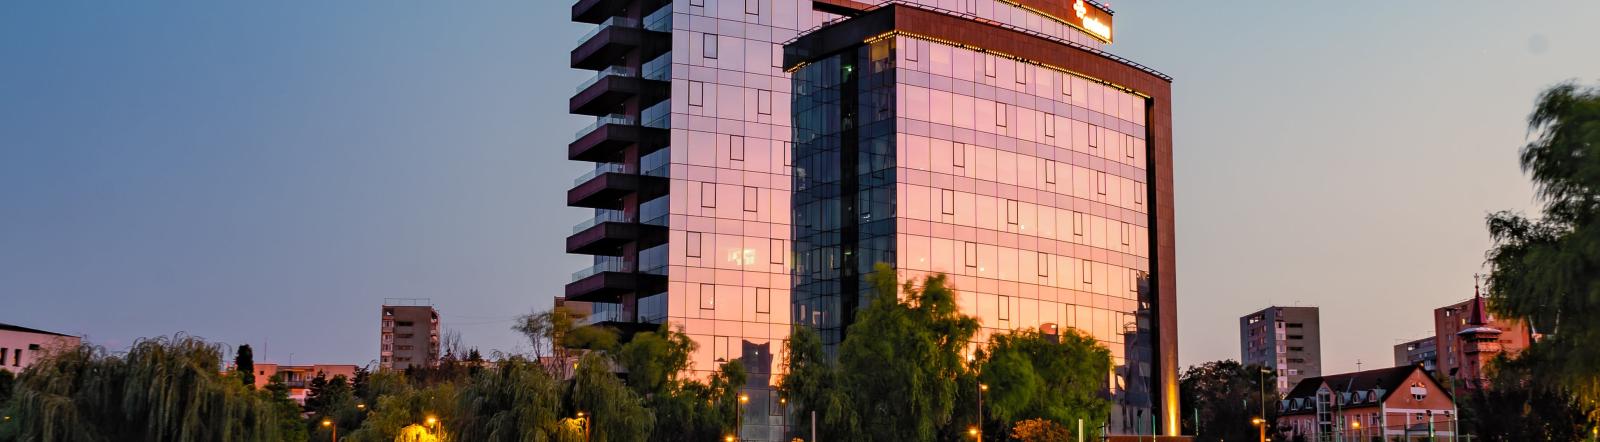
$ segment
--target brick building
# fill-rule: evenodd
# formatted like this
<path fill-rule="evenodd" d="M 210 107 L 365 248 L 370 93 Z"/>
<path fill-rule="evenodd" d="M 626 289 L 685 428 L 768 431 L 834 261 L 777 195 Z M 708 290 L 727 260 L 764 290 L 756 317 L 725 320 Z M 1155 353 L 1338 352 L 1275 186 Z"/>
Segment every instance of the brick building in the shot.
<path fill-rule="evenodd" d="M 1456 420 L 1456 409 L 1449 391 L 1419 366 L 1413 365 L 1310 378 L 1301 381 L 1280 403 L 1278 426 L 1291 437 L 1309 440 L 1369 440 L 1380 437 L 1384 440 L 1428 440 L 1432 437 L 1453 437 Z"/>

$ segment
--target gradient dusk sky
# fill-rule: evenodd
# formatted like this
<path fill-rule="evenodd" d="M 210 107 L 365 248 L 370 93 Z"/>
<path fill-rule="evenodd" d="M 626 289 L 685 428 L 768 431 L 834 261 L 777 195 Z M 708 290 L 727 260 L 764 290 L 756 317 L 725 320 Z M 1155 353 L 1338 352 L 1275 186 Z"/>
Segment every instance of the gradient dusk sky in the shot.
<path fill-rule="evenodd" d="M 378 358 L 378 307 L 385 298 L 430 298 L 466 344 L 487 350 L 525 351 L 523 339 L 508 328 L 517 314 L 547 307 L 586 258 L 562 253 L 564 238 L 585 211 L 564 207 L 564 194 L 585 166 L 565 160 L 565 146 L 587 119 L 565 114 L 566 101 L 586 73 L 566 68 L 568 52 L 589 26 L 567 22 L 569 1 L 95 2 L 66 0 L 0 2 L 0 321 L 80 335 L 117 352 L 139 337 L 185 332 L 232 345 L 252 343 L 258 361 L 363 364 Z M 1392 344 L 1432 334 L 1431 309 L 1469 297 L 1488 242 L 1482 220 L 1491 210 L 1535 208 L 1530 185 L 1515 163 L 1535 94 L 1562 80 L 1600 81 L 1600 2 L 1166 2 L 1116 1 L 1117 42 L 1112 51 L 1174 76 L 1181 361 L 1186 364 L 1239 356 L 1237 317 L 1271 304 L 1321 306 L 1325 373 L 1390 364 Z"/>

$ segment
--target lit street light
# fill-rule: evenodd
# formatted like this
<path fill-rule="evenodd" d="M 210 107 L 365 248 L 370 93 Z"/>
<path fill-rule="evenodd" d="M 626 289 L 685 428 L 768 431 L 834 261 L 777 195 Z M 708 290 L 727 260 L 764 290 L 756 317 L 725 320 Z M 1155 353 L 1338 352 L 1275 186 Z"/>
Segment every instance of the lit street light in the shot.
<path fill-rule="evenodd" d="M 331 442 L 337 442 L 337 427 L 333 426 L 333 422 L 327 419 L 321 420 L 321 426 L 332 429 Z"/>

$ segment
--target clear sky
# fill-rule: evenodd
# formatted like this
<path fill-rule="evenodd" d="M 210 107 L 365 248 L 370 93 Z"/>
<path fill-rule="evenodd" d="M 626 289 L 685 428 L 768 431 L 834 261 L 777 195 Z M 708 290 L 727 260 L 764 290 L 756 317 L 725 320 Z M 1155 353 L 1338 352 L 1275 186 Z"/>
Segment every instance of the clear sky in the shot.
<path fill-rule="evenodd" d="M 567 22 L 568 1 L 96 2 L 0 2 L 0 321 L 83 335 L 116 351 L 140 337 L 186 332 L 230 344 L 253 343 L 260 361 L 365 363 L 377 357 L 378 306 L 387 298 L 431 298 L 468 345 L 510 351 L 526 345 L 508 328 L 515 315 L 546 307 L 585 258 L 562 254 L 563 239 L 585 213 L 564 207 L 564 193 L 584 166 L 564 160 L 565 147 L 584 119 L 565 114 L 565 101 L 585 75 L 566 67 L 567 53 L 587 27 Z M 1270 304 L 1322 306 L 1325 371 L 1389 365 L 1393 343 L 1431 334 L 1431 308 L 1469 297 L 1488 242 L 1481 219 L 1492 210 L 1532 208 L 1531 187 L 1514 162 L 1534 95 L 1564 79 L 1600 80 L 1600 3 L 1591 1 L 1505 2 L 1116 2 L 1117 52 L 1174 76 L 1180 316 L 1183 364 L 1238 356 L 1236 317 Z"/>

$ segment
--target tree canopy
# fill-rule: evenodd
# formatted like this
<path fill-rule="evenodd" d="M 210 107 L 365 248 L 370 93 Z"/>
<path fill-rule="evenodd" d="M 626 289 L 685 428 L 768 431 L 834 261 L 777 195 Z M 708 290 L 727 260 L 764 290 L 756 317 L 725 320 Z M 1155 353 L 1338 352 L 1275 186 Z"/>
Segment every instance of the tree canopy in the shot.
<path fill-rule="evenodd" d="M 984 428 L 1004 434 L 1015 420 L 1042 419 L 1061 426 L 1080 417 L 1097 426 L 1106 416 L 1110 404 L 1104 397 L 1104 380 L 1110 371 L 1110 352 L 1083 334 L 1069 330 L 1054 342 L 1034 329 L 995 335 L 987 346 L 966 356 L 979 327 L 977 319 L 959 313 L 955 292 L 942 274 L 900 284 L 893 269 L 881 263 L 867 279 L 875 293 L 871 302 L 859 313 L 833 358 L 828 355 L 818 334 L 807 327 L 796 327 L 791 335 L 784 362 L 787 373 L 777 390 L 790 403 L 801 428 L 811 426 L 810 415 L 815 412 L 820 439 L 880 441 L 901 440 L 958 440 L 969 437 L 967 431 L 976 421 L 976 398 L 980 376 L 988 386 Z"/>
<path fill-rule="evenodd" d="M 181 334 L 173 337 L 140 340 L 126 354 L 114 357 L 101 348 L 86 344 L 41 358 L 17 379 L 12 405 L 13 418 L 6 429 L 21 441 L 277 441 L 296 437 L 279 424 L 282 416 L 270 393 L 250 391 L 237 379 L 220 375 L 221 346 Z"/>
<path fill-rule="evenodd" d="M 1522 148 L 1520 159 L 1523 170 L 1531 175 L 1542 205 L 1542 218 L 1535 219 L 1511 212 L 1499 212 L 1488 217 L 1487 226 L 1494 243 L 1486 258 L 1492 267 L 1489 288 L 1491 308 L 1501 316 L 1527 319 L 1544 337 L 1532 345 L 1545 359 L 1533 366 L 1539 377 L 1562 384 L 1585 402 L 1600 400 L 1600 340 L 1600 322 L 1592 318 L 1593 312 L 1600 311 L 1600 218 L 1600 89 L 1565 83 L 1542 92 L 1528 121 L 1533 140 Z"/>
<path fill-rule="evenodd" d="M 1183 434 L 1197 435 L 1196 441 L 1223 441 L 1254 440 L 1258 435 L 1258 428 L 1251 424 L 1253 418 L 1260 417 L 1264 395 L 1269 428 L 1275 428 L 1278 398 L 1275 373 L 1263 373 L 1264 368 L 1257 365 L 1247 366 L 1232 360 L 1222 360 L 1189 367 L 1180 377 L 1180 398 Z"/>

